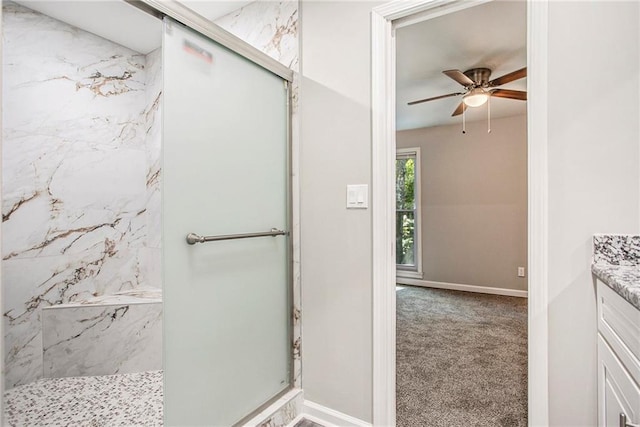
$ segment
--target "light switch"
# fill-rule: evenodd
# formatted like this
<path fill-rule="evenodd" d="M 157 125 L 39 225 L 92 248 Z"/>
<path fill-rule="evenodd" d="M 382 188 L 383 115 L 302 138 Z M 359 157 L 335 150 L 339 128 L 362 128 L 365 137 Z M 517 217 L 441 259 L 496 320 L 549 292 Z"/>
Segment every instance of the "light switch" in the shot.
<path fill-rule="evenodd" d="M 347 185 L 347 202 L 346 207 L 349 209 L 364 209 L 368 208 L 368 184 L 361 184 L 359 185 Z"/>

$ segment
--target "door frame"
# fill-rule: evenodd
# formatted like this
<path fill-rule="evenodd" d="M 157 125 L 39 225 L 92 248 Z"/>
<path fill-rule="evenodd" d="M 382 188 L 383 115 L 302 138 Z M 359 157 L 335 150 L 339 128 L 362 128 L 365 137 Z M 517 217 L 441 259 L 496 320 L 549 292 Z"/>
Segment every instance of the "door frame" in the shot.
<path fill-rule="evenodd" d="M 395 29 L 482 4 L 489 0 L 419 0 L 407 2 L 399 0 L 373 8 L 371 16 L 372 46 L 372 187 L 373 327 L 373 424 L 377 426 L 395 426 L 396 408 L 396 306 L 395 283 L 395 231 L 394 212 L 395 208 L 394 163 L 396 149 L 395 100 Z M 547 112 L 548 0 L 527 0 L 527 61 L 528 121 L 528 249 L 529 283 L 528 298 L 528 422 L 530 426 L 548 425 L 549 417 L 548 392 L 548 205 Z"/>

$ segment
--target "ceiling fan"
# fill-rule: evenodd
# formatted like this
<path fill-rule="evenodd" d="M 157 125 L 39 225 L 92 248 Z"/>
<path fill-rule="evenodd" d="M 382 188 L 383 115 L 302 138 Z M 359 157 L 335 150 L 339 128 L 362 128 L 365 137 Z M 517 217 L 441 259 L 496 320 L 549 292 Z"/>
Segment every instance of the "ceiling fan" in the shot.
<path fill-rule="evenodd" d="M 464 73 L 459 70 L 445 70 L 443 73 L 466 88 L 464 92 L 458 92 L 410 102 L 407 105 L 413 105 L 434 100 L 463 95 L 462 101 L 451 115 L 456 116 L 461 114 L 465 111 L 467 107 L 475 107 L 483 105 L 491 96 L 519 100 L 527 100 L 527 92 L 523 91 L 506 89 L 500 89 L 495 87 L 526 77 L 527 68 L 525 67 L 489 81 L 492 70 L 488 68 L 473 68 L 466 71 Z"/>

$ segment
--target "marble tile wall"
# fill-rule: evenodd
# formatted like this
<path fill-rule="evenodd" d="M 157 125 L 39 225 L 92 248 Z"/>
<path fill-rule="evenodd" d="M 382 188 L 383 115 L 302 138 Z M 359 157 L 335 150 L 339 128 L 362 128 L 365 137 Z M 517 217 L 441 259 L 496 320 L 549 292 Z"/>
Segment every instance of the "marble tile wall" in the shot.
<path fill-rule="evenodd" d="M 293 331 L 292 338 L 294 387 L 301 387 L 302 365 L 301 367 L 302 331 L 301 290 L 299 232 L 299 161 L 299 118 L 298 107 L 299 85 L 299 0 L 287 0 L 285 1 L 257 1 L 216 20 L 215 23 L 293 70 L 294 78 L 291 87 L 291 111 L 292 179 L 292 222 L 291 227 L 293 243 Z"/>
<path fill-rule="evenodd" d="M 106 375 L 162 370 L 162 305 L 161 301 L 148 303 L 139 302 L 105 305 L 59 305 L 42 309 L 43 347 L 43 377 L 54 377 Z"/>
<path fill-rule="evenodd" d="M 295 71 L 299 71 L 299 66 L 298 1 L 284 0 L 286 1 L 258 1 L 251 3 L 240 9 L 215 20 L 216 24 L 275 59 Z"/>
<path fill-rule="evenodd" d="M 3 160 L 2 241 L 4 304 L 2 308 L 5 338 L 5 386 L 9 388 L 34 381 L 43 375 L 41 312 L 43 308 L 125 290 L 160 285 L 152 273 L 159 264 L 159 233 L 148 231 L 158 227 L 159 145 L 159 69 L 158 52 L 146 56 L 5 0 L 3 7 L 4 60 L 3 67 Z"/>
<path fill-rule="evenodd" d="M 146 170 L 146 238 L 144 246 L 141 250 L 146 273 L 145 278 L 148 285 L 160 287 L 162 282 L 161 253 L 161 236 L 162 232 L 161 215 L 161 155 L 162 133 L 161 107 L 162 89 L 162 74 L 161 70 L 162 58 L 162 49 L 158 48 L 146 55 L 145 108 L 144 112 L 145 134 L 146 147 L 145 148 L 147 169 Z"/>

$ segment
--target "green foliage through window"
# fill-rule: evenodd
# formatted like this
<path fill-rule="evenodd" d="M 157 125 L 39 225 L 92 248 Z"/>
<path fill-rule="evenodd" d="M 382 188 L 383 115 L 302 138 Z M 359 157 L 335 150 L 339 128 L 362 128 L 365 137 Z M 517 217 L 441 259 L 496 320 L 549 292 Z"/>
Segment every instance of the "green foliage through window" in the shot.
<path fill-rule="evenodd" d="M 416 211 L 415 198 L 415 154 L 413 157 L 399 156 L 396 160 L 396 264 L 403 265 L 411 266 L 415 265 L 415 215 Z"/>

